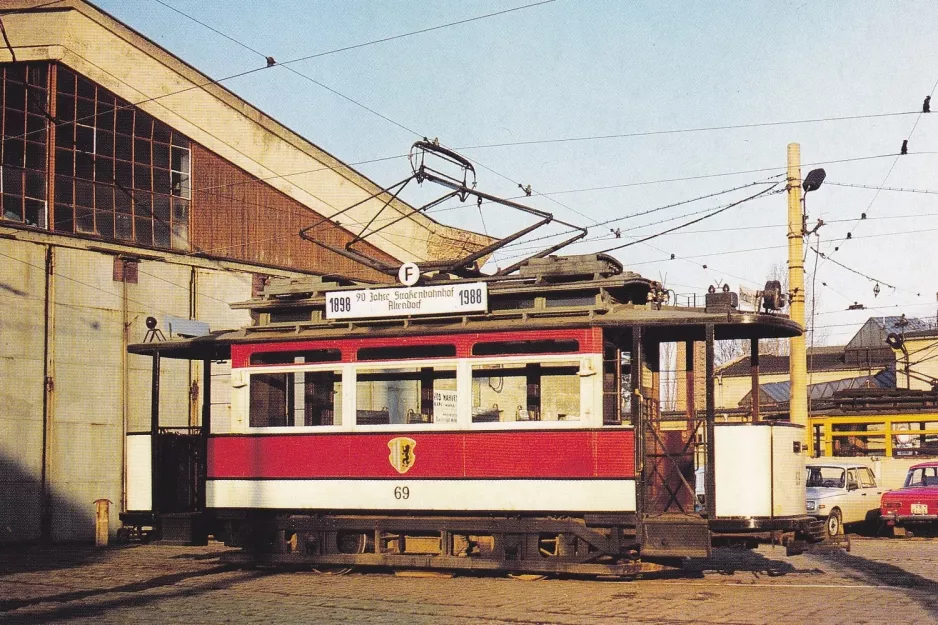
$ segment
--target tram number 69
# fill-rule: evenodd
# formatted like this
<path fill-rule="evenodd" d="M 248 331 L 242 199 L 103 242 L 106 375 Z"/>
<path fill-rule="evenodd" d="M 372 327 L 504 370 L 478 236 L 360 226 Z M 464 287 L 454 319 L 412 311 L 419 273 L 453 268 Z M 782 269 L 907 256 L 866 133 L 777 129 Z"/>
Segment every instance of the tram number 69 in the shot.
<path fill-rule="evenodd" d="M 329 301 L 330 312 L 334 313 L 343 312 L 351 312 L 351 298 L 346 296 L 347 297 L 332 297 Z"/>
<path fill-rule="evenodd" d="M 481 304 L 483 300 L 482 288 L 474 288 L 472 289 L 464 289 L 459 292 L 460 305 L 464 306 L 477 304 Z"/>
<path fill-rule="evenodd" d="M 409 487 L 405 486 L 399 486 L 395 487 L 393 492 L 395 499 L 400 500 L 407 500 L 410 496 L 410 492 Z"/>

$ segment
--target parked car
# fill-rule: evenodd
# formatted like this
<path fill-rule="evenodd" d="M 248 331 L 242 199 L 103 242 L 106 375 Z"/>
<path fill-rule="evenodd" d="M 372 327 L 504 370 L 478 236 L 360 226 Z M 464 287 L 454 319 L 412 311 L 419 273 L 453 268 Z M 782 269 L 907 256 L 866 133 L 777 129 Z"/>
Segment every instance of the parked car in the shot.
<path fill-rule="evenodd" d="M 883 489 L 878 486 L 871 470 L 863 464 L 817 460 L 809 462 L 806 466 L 806 510 L 808 514 L 825 521 L 825 526 L 828 537 L 844 533 L 844 525 L 875 522 L 879 514 L 879 504 Z"/>
<path fill-rule="evenodd" d="M 914 465 L 909 470 L 903 488 L 886 492 L 882 498 L 880 511 L 883 522 L 890 527 L 907 527 L 911 525 L 938 527 L 938 460 Z"/>

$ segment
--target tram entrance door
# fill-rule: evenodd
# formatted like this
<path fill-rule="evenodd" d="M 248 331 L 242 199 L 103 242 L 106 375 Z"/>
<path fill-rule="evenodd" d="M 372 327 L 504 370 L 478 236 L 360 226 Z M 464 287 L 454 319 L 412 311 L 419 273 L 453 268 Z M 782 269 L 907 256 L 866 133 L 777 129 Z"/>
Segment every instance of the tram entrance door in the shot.
<path fill-rule="evenodd" d="M 690 354 L 688 372 L 683 391 L 687 393 L 684 411 L 679 412 L 669 405 L 667 413 L 661 410 L 661 343 L 640 327 L 633 331 L 631 366 L 631 408 L 636 437 L 638 533 L 642 555 L 656 557 L 706 557 L 710 555 L 711 539 L 708 524 L 695 493 L 695 461 L 706 438 L 706 411 L 697 411 L 694 399 L 693 362 L 693 341 L 688 341 L 686 349 Z"/>
<path fill-rule="evenodd" d="M 204 482 L 201 478 L 201 464 L 203 460 L 203 441 L 200 427 L 174 428 L 161 427 L 155 441 L 157 470 L 161 477 L 154 499 L 155 509 L 163 513 L 184 513 L 195 512 L 201 509 L 204 498 Z"/>

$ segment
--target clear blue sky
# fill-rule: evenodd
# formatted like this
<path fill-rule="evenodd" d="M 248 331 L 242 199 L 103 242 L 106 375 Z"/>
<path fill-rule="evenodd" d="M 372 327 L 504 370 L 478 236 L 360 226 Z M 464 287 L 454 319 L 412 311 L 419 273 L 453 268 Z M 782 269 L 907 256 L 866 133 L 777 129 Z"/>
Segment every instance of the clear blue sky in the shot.
<path fill-rule="evenodd" d="M 808 198 L 809 227 L 821 216 L 820 248 L 841 264 L 881 281 L 881 293 L 874 298 L 872 281 L 822 259 L 816 275 L 818 335 L 831 345 L 846 341 L 870 315 L 936 316 L 938 215 L 938 102 L 933 115 L 913 115 L 938 82 L 938 2 L 597 2 L 558 0 L 494 17 L 290 64 L 312 81 L 278 66 L 225 82 L 225 86 L 302 135 L 384 185 L 410 173 L 404 158 L 367 164 L 362 161 L 404 154 L 418 136 L 434 137 L 479 162 L 479 188 L 496 194 L 518 196 L 517 183 L 532 185 L 536 194 L 525 201 L 562 219 L 587 226 L 784 174 L 787 143 L 800 142 L 805 175 L 816 162 L 827 170 L 827 184 Z M 536 0 L 394 2 L 163 0 L 168 4 L 280 62 L 530 4 Z M 703 292 L 710 283 L 760 287 L 773 266 L 787 262 L 784 193 L 740 205 L 684 230 L 615 252 L 625 265 L 682 293 Z M 96 4 L 211 77 L 220 78 L 264 65 L 263 58 L 152 0 L 99 0 Z M 585 254 L 671 227 L 765 187 L 749 188 L 618 222 L 623 238 L 615 241 L 607 226 L 591 228 L 591 242 L 566 250 Z M 440 221 L 501 236 L 520 224 L 497 208 L 472 206 L 433 214 Z M 909 114 L 823 122 L 480 148 L 471 146 L 897 113 Z M 650 184 L 637 183 L 764 169 L 759 172 Z M 430 196 L 423 191 L 404 198 L 417 204 Z M 867 305 L 868 311 L 845 311 L 854 300 Z M 896 158 L 904 138 L 910 138 L 908 155 Z M 513 250 L 495 260 L 503 264 L 523 250 Z M 881 186 L 931 192 L 876 191 Z M 808 253 L 809 282 L 815 255 Z M 871 185 L 872 190 L 832 184 Z M 853 240 L 840 242 L 852 230 Z"/>

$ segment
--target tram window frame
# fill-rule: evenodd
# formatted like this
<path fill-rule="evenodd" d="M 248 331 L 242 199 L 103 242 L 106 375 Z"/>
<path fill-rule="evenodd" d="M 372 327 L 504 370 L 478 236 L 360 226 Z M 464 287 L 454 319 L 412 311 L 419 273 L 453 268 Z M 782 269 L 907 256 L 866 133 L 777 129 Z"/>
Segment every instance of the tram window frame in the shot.
<path fill-rule="evenodd" d="M 405 426 L 458 427 L 459 377 L 457 364 L 451 361 L 446 363 L 434 362 L 409 363 L 405 365 L 381 366 L 376 363 L 370 363 L 355 369 L 355 426 L 400 427 Z M 393 393 L 399 394 L 397 403 L 390 403 L 387 396 Z M 393 388 L 390 383 L 404 383 L 400 388 Z M 443 398 L 443 393 L 452 394 L 447 398 Z M 417 383 L 409 389 L 408 383 Z M 389 383 L 382 388 L 381 382 Z M 438 383 L 445 380 L 452 382 Z"/>
<path fill-rule="evenodd" d="M 249 375 L 248 388 L 248 424 L 250 428 L 263 428 L 326 427 L 341 426 L 344 400 L 342 370 L 334 368 L 305 368 L 287 371 L 255 372 Z M 329 401 L 325 401 L 325 394 L 330 395 Z M 330 381 L 332 388 L 327 390 Z M 262 396 L 266 389 L 266 397 Z"/>
<path fill-rule="evenodd" d="M 471 350 L 471 355 L 487 357 L 494 356 L 526 355 L 535 354 L 564 354 L 580 352 L 580 341 L 576 339 L 560 338 L 562 339 L 542 339 L 495 341 L 480 341 L 473 344 Z"/>
<path fill-rule="evenodd" d="M 582 412 L 583 387 L 580 360 L 561 359 L 530 361 L 473 362 L 471 368 L 471 421 L 473 425 L 493 424 L 514 426 L 525 423 L 551 424 L 570 423 L 582 425 L 587 417 Z M 553 386 L 557 383 L 567 384 L 568 395 L 562 404 L 555 399 L 561 396 L 560 391 Z M 498 402 L 492 394 L 501 395 L 505 390 L 505 383 L 509 380 L 514 381 L 504 399 Z M 483 384 L 493 392 L 486 393 Z M 545 404 L 545 398 L 550 398 L 551 404 Z M 497 371 L 502 375 L 490 375 Z"/>
<path fill-rule="evenodd" d="M 357 350 L 357 360 L 370 362 L 394 360 L 420 360 L 432 358 L 455 358 L 457 354 L 456 345 L 449 343 L 421 345 L 387 345 L 362 347 Z"/>
<path fill-rule="evenodd" d="M 294 351 L 257 351 L 250 354 L 249 359 L 249 366 L 269 366 L 310 363 L 321 363 L 342 362 L 342 351 L 337 348 L 324 348 L 322 349 L 314 349 Z"/>

